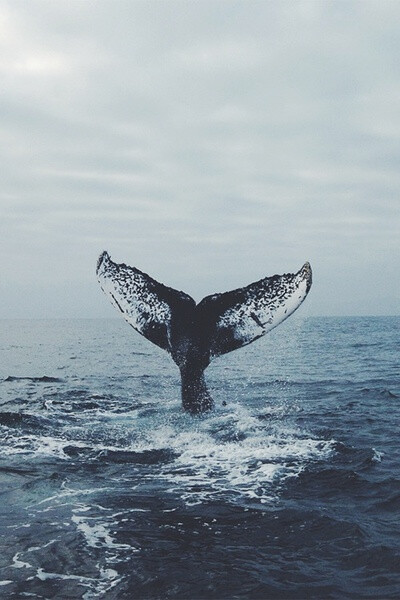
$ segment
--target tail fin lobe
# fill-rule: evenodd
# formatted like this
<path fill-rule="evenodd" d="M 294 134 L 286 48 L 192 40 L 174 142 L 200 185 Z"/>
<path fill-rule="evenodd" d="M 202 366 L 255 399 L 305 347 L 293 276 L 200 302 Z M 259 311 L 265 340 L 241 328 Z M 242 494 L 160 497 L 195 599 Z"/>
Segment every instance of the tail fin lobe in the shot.
<path fill-rule="evenodd" d="M 294 274 L 275 275 L 253 283 L 246 287 L 221 294 L 217 294 L 204 298 L 197 307 L 201 322 L 208 322 L 210 341 L 210 359 L 221 355 L 246 345 L 262 336 L 277 326 L 294 312 L 299 307 L 306 297 L 311 287 L 312 281 L 311 265 L 307 261 L 300 270 Z"/>

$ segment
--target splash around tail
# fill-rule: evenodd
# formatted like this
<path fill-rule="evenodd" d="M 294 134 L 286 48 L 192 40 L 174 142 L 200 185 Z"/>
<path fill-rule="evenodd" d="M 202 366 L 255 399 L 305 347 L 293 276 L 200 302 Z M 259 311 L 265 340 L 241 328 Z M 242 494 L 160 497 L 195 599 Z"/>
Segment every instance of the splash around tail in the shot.
<path fill-rule="evenodd" d="M 204 371 L 213 359 L 250 343 L 269 332 L 293 313 L 306 298 L 312 283 L 312 270 L 308 262 L 295 274 L 276 275 L 262 279 L 245 287 L 224 293 L 207 296 L 198 304 L 188 295 L 160 283 L 136 268 L 113 262 L 106 251 L 98 259 L 96 272 L 101 288 L 124 318 L 135 330 L 152 342 L 167 351 L 180 369 L 182 401 L 183 408 L 194 415 L 213 409 L 214 403 L 205 383 Z"/>

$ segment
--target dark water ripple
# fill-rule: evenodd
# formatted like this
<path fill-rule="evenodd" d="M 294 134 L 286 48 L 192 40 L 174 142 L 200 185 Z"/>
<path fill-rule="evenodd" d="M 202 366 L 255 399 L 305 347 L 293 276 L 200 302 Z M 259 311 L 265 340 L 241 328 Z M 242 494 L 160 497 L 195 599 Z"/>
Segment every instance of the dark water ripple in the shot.
<path fill-rule="evenodd" d="M 217 405 L 215 413 L 196 419 L 180 410 L 177 372 L 167 357 L 117 321 L 2 321 L 0 328 L 2 359 L 0 374 L 0 598 L 215 599 L 396 598 L 400 596 L 399 518 L 400 484 L 398 432 L 400 386 L 398 364 L 399 318 L 292 319 L 264 340 L 216 361 L 207 374 Z"/>

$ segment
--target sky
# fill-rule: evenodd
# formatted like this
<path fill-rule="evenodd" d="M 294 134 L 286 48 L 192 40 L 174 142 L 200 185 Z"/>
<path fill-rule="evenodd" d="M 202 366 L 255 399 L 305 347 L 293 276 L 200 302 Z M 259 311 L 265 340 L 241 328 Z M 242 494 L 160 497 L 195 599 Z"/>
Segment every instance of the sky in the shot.
<path fill-rule="evenodd" d="M 304 307 L 307 315 L 380 315 L 400 313 L 400 35 L 400 1 L 220 1 L 28 0 L 0 0 L 0 318 L 118 317 L 102 293 L 95 278 L 95 263 L 100 252 L 106 248 L 114 260 L 137 267 L 165 284 L 191 294 L 197 302 L 207 294 L 226 291 L 276 273 L 295 272 L 309 259 L 313 268 L 313 287 Z"/>

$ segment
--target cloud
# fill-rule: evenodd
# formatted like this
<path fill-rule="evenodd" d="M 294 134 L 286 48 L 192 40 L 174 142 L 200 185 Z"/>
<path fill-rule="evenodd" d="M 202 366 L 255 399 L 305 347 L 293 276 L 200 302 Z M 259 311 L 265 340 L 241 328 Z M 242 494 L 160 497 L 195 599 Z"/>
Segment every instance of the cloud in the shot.
<path fill-rule="evenodd" d="M 316 271 L 310 308 L 314 313 L 381 314 L 398 312 L 399 288 L 397 281 L 400 114 L 399 110 L 398 27 L 400 6 L 391 2 L 284 2 L 120 2 L 21 1 L 3 2 L 0 73 L 5 84 L 1 105 L 2 170 L 0 240 L 3 263 L 1 286 L 3 299 L 1 316 L 83 316 L 112 314 L 95 288 L 93 272 L 97 254 L 106 247 L 116 260 L 130 262 L 170 285 L 189 291 L 198 299 L 204 294 L 240 286 L 269 274 L 297 269 L 308 258 Z M 54 289 L 65 281 L 76 290 L 74 300 Z M 34 301 L 27 307 L 21 299 L 28 294 Z M 37 299 L 46 293 L 49 300 L 45 307 Z"/>

